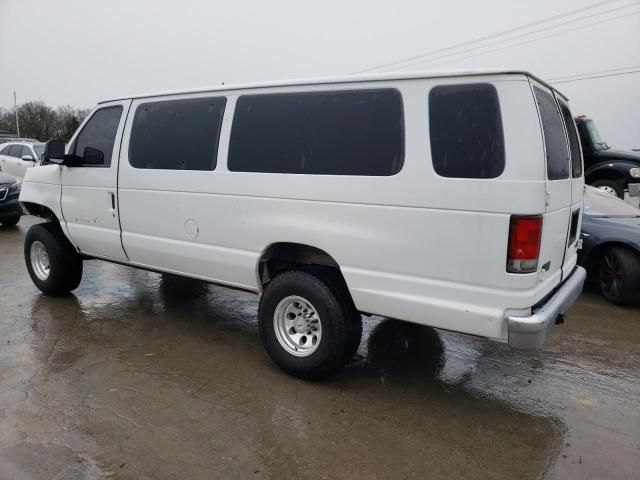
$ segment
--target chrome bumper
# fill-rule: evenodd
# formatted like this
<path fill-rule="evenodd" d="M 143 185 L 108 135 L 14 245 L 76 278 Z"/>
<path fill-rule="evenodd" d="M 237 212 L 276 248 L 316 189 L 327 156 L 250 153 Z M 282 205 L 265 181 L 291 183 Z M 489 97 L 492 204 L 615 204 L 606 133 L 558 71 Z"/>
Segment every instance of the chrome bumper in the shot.
<path fill-rule="evenodd" d="M 526 350 L 539 348 L 544 344 L 548 330 L 553 326 L 559 315 L 564 314 L 581 294 L 586 276 L 586 270 L 578 265 L 555 294 L 543 305 L 535 310 L 532 315 L 524 317 L 514 316 L 508 316 L 508 341 L 510 348 Z"/>

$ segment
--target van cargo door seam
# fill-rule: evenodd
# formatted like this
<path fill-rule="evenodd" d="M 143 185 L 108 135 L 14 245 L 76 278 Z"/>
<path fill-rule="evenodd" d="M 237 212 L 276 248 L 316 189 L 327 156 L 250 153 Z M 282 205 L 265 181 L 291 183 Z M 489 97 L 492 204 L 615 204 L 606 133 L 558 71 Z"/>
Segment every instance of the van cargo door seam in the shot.
<path fill-rule="evenodd" d="M 125 131 L 127 127 L 129 114 L 133 103 L 131 99 L 128 99 L 129 103 L 126 114 L 125 115 L 118 152 L 118 160 L 116 176 L 116 186 L 115 184 L 116 191 L 117 213 L 119 232 L 119 237 L 122 250 L 124 254 L 128 261 L 130 261 L 129 257 L 124 246 L 122 232 L 121 215 L 119 189 L 119 176 L 121 167 L 122 159 L 122 148 L 125 136 Z"/>

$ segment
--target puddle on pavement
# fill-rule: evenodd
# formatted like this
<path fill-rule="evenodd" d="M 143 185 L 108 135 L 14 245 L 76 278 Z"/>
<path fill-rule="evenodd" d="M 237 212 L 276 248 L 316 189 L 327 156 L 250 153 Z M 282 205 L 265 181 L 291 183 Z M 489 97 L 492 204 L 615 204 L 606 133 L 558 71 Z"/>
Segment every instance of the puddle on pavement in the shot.
<path fill-rule="evenodd" d="M 531 353 L 511 352 L 506 345 L 396 321 L 366 318 L 364 339 L 355 360 L 333 379 L 315 383 L 303 382 L 283 374 L 270 362 L 257 335 L 257 296 L 195 282 L 98 262 L 87 262 L 84 281 L 74 297 L 50 298 L 37 294 L 23 272 L 17 282 L 5 285 L 0 308 L 0 334 L 7 344 L 0 352 L 0 477 L 19 471 L 32 475 L 31 465 L 36 461 L 67 478 L 91 478 L 108 475 L 126 478 L 147 477 L 233 478 L 422 478 L 427 471 L 431 478 L 583 478 L 587 472 L 596 478 L 630 478 L 639 470 L 640 390 L 637 380 L 640 362 L 640 321 L 638 311 L 615 310 L 590 293 L 571 311 L 567 324 L 556 330 L 544 352 Z"/>

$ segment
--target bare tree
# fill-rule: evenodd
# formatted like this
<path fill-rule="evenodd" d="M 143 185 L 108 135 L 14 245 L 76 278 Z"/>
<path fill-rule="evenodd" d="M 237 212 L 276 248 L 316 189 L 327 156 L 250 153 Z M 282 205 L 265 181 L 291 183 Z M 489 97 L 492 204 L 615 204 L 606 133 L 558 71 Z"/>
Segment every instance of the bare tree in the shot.
<path fill-rule="evenodd" d="M 4 131 L 14 132 L 16 131 L 15 120 L 15 116 L 11 110 L 5 109 L 0 107 L 0 130 L 6 130 Z"/>
<path fill-rule="evenodd" d="M 18 114 L 20 123 L 21 137 L 32 138 L 44 141 L 55 138 L 68 141 L 88 113 L 89 109 L 79 109 L 68 105 L 59 107 L 55 110 L 41 101 L 35 101 L 22 104 L 18 108 Z M 15 116 L 15 110 L 0 108 L 0 130 L 16 131 Z"/>

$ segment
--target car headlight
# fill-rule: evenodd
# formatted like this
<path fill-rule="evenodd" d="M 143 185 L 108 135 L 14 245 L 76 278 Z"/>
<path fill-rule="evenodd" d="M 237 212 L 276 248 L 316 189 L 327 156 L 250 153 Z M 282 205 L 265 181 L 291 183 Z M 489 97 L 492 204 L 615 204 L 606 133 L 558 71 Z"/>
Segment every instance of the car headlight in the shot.
<path fill-rule="evenodd" d="M 16 182 L 9 187 L 9 192 L 11 193 L 20 192 L 21 188 L 21 182 Z"/>
<path fill-rule="evenodd" d="M 629 172 L 631 177 L 638 178 L 640 178 L 640 168 L 631 168 Z"/>

